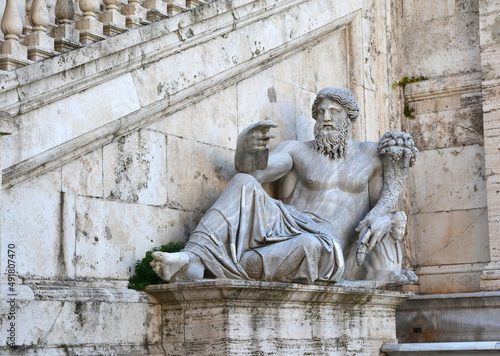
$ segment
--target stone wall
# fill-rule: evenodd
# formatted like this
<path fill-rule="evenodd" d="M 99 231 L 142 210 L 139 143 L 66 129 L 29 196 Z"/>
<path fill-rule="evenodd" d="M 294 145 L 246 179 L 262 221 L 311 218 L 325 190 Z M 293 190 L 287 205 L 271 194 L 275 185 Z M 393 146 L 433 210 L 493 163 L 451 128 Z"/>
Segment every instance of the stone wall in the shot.
<path fill-rule="evenodd" d="M 403 126 L 414 138 L 420 151 L 419 158 L 415 167 L 410 174 L 410 208 L 411 264 L 415 267 L 420 278 L 419 293 L 442 293 L 478 291 L 480 287 L 480 274 L 489 260 L 488 215 L 486 194 L 485 155 L 483 132 L 483 113 L 481 79 L 481 63 L 479 33 L 479 1 L 443 1 L 436 3 L 418 0 L 402 1 L 404 48 L 404 74 L 409 77 L 426 77 L 424 81 L 407 85 L 404 89 L 404 99 L 414 111 L 414 119 L 405 119 Z"/>
<path fill-rule="evenodd" d="M 398 126 L 398 108 L 390 94 L 388 38 L 392 36 L 392 5 L 377 1 L 237 0 L 230 2 L 218 1 L 171 18 L 14 71 L 1 73 L 3 84 L 0 94 L 0 107 L 14 115 L 16 127 L 12 135 L 3 139 L 2 256 L 2 284 L 7 284 L 8 244 L 15 245 L 17 279 L 19 315 L 16 345 L 24 345 L 24 352 L 35 352 L 41 348 L 60 351 L 64 343 L 61 338 L 49 336 L 78 322 L 82 333 L 100 323 L 99 314 L 109 315 L 108 328 L 138 322 L 134 335 L 67 341 L 84 353 L 86 345 L 92 344 L 102 353 L 121 348 L 128 339 L 130 350 L 156 350 L 159 341 L 154 336 L 161 319 L 154 302 L 143 300 L 142 293 L 125 290 L 135 260 L 151 248 L 172 241 L 185 241 L 202 214 L 215 200 L 234 173 L 233 156 L 238 133 L 250 124 L 268 116 L 278 124 L 276 143 L 288 139 L 309 140 L 312 136 L 311 104 L 317 91 L 326 86 L 350 87 L 361 105 L 361 116 L 354 131 L 355 138 L 376 140 L 390 127 Z M 108 308 L 114 300 L 135 305 L 126 317 L 127 307 Z M 40 321 L 30 322 L 27 315 L 32 312 Z M 6 328 L 2 324 L 0 338 L 6 340 Z M 95 302 L 89 295 L 102 295 Z M 67 293 L 73 293 L 73 299 L 67 300 Z M 50 290 L 50 297 L 39 288 Z M 51 325 L 64 325 L 55 330 Z"/>

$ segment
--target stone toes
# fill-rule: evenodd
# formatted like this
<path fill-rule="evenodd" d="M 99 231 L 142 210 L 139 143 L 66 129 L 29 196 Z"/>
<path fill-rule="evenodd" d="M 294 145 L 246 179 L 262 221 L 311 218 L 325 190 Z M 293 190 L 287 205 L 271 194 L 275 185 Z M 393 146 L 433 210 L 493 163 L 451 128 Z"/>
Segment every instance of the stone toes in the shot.
<path fill-rule="evenodd" d="M 158 251 L 151 253 L 151 257 L 155 260 L 159 261 L 163 261 L 164 259 L 164 253 Z"/>

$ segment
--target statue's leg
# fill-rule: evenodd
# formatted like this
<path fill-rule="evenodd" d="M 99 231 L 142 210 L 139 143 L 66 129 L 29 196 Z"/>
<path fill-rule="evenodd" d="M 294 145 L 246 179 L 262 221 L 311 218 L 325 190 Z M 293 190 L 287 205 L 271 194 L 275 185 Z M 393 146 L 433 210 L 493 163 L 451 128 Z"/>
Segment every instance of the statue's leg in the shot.
<path fill-rule="evenodd" d="M 312 283 L 317 280 L 329 280 L 338 266 L 333 252 L 329 251 L 321 240 L 312 234 L 304 233 L 290 239 L 254 249 L 262 257 L 258 259 L 252 254 L 245 254 L 241 262 L 248 274 L 254 275 L 260 271 L 262 281 L 276 281 L 306 283 Z"/>

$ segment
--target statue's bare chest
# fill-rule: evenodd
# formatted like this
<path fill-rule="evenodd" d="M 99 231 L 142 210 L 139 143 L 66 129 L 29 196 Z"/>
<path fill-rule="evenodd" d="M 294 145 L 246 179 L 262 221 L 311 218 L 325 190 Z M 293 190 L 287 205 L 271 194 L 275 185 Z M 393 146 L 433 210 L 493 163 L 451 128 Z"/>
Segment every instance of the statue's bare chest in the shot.
<path fill-rule="evenodd" d="M 373 173 L 373 165 L 361 156 L 356 157 L 352 156 L 343 159 L 333 160 L 327 157 L 322 156 L 311 150 L 308 154 L 301 155 L 300 159 L 294 160 L 294 169 L 300 182 L 306 189 L 319 191 L 340 190 L 351 193 L 361 193 L 367 189 L 369 180 Z"/>

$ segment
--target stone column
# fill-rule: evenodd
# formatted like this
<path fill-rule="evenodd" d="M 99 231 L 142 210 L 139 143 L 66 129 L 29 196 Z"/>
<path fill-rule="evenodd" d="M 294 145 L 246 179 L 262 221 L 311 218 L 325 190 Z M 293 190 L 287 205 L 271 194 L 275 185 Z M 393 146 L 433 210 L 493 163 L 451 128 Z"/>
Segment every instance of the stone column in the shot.
<path fill-rule="evenodd" d="M 480 36 L 482 79 L 483 113 L 485 160 L 487 183 L 487 201 L 488 211 L 490 262 L 486 267 L 481 276 L 481 290 L 500 290 L 500 39 L 498 35 L 500 12 L 500 4 L 493 0 L 480 0 L 479 10 L 480 18 Z"/>
<path fill-rule="evenodd" d="M 2 165 L 2 136 L 12 134 L 13 130 L 12 116 L 6 112 L 0 111 L 0 168 Z M 0 218 L 0 256 L 3 257 L 1 231 L 2 223 Z M 2 181 L 2 176 L 0 173 L 0 215 L 1 211 Z M 0 274 L 0 284 L 4 282 Z M 2 275 L 4 270 L 2 267 Z M 1 262 L 1 257 L 0 260 Z"/>

